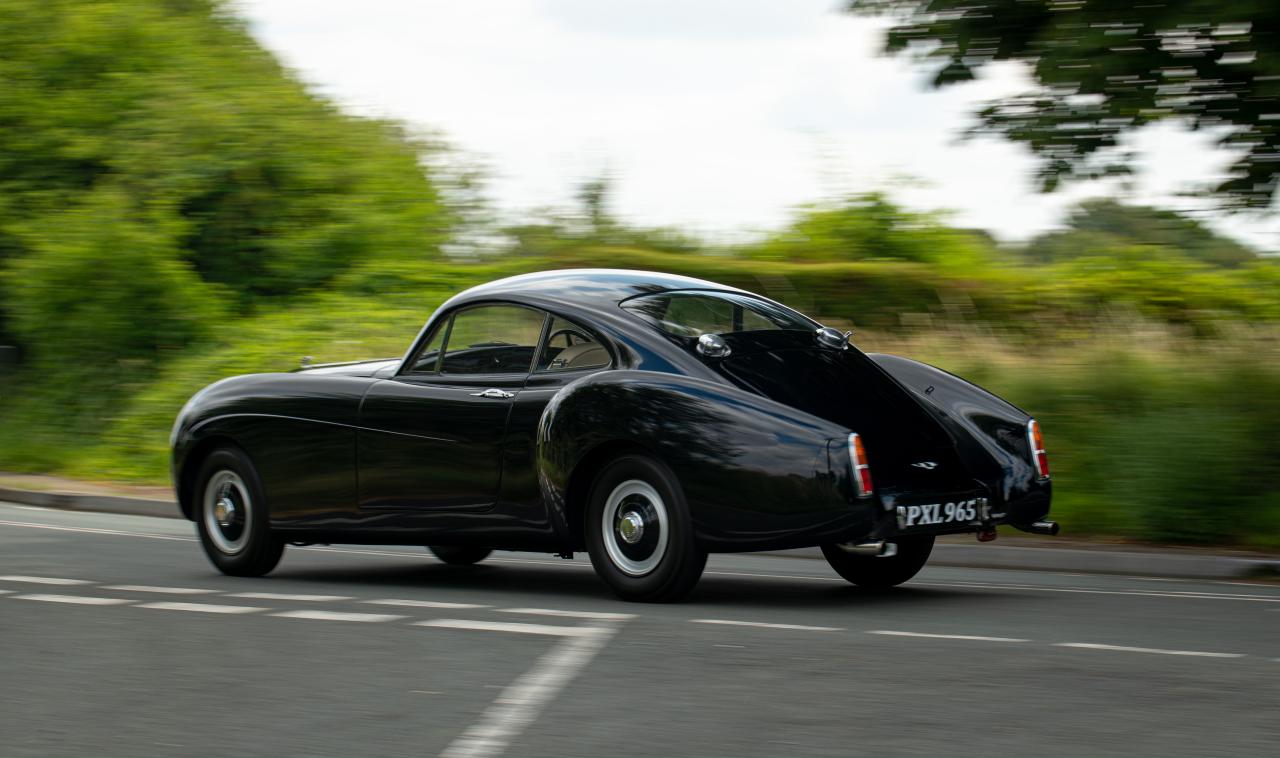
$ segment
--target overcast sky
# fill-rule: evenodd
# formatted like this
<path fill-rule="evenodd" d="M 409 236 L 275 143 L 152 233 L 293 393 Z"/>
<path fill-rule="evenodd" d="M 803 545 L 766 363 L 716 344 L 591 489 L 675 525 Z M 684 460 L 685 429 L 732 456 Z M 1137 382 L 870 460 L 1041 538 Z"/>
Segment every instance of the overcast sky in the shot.
<path fill-rule="evenodd" d="M 1035 192 L 1030 159 L 1017 147 L 989 140 L 956 143 L 975 103 L 1027 84 L 1012 66 L 978 82 L 942 91 L 927 90 L 921 73 L 905 62 L 877 57 L 882 22 L 839 14 L 832 0 L 238 0 L 254 34 L 317 90 L 356 112 L 391 117 L 440 132 L 467 156 L 487 167 L 494 204 L 512 219 L 538 207 L 569 205 L 576 185 L 606 173 L 614 179 L 614 210 L 633 223 L 679 226 L 716 240 L 777 227 L 795 206 L 850 192 L 885 189 L 912 208 L 953 210 L 956 223 L 989 229 L 1004 240 L 1021 239 L 1057 224 L 1072 201 L 1108 191 L 1097 183 L 1050 196 Z M 1225 157 L 1208 149 L 1207 138 L 1163 128 L 1136 141 L 1146 167 L 1131 197 L 1180 209 L 1197 203 L 1177 196 L 1192 183 L 1221 171 Z M 1236 219 L 1214 222 L 1221 228 L 1265 248 L 1280 249 L 1280 223 Z"/>

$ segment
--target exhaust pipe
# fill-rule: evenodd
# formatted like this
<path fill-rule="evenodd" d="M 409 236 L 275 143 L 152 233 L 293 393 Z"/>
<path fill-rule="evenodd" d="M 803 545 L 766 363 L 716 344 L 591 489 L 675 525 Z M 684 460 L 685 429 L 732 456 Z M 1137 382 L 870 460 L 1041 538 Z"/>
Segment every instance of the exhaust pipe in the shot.
<path fill-rule="evenodd" d="M 874 541 L 876 542 L 856 543 L 840 543 L 839 546 L 844 551 L 858 555 L 877 557 L 894 557 L 897 553 L 897 547 L 896 543 L 883 541 Z"/>
<path fill-rule="evenodd" d="M 1051 521 L 1040 521 L 1025 525 L 1014 525 L 1023 531 L 1034 534 L 1052 536 L 1056 536 L 1060 530 L 1059 523 Z"/>

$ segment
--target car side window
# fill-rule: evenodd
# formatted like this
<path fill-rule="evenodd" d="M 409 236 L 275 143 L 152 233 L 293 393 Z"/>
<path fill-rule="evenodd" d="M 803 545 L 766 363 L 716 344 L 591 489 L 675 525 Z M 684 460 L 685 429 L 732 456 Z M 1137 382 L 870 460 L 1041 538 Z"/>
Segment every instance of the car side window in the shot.
<path fill-rule="evenodd" d="M 573 323 L 559 317 L 553 317 L 547 333 L 547 340 L 539 354 L 537 372 L 553 372 L 607 367 L 610 363 L 609 353 L 589 332 Z"/>
<path fill-rule="evenodd" d="M 526 373 L 530 371 L 545 321 L 545 313 L 514 305 L 484 305 L 461 310 L 453 315 L 439 364 L 440 374 L 447 375 Z"/>
<path fill-rule="evenodd" d="M 452 319 L 448 318 L 438 324 L 424 346 L 415 357 L 408 372 L 415 374 L 436 373 L 439 368 L 439 359 L 445 336 Z"/>

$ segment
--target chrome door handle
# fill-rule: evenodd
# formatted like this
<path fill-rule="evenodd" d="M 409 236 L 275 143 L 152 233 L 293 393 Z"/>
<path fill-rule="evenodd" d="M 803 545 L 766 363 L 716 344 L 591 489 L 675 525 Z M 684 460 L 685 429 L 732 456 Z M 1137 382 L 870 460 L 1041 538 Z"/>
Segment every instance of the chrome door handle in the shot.
<path fill-rule="evenodd" d="M 514 393 L 507 392 L 496 388 L 490 388 L 481 392 L 473 393 L 469 393 L 474 397 L 481 397 L 493 399 L 509 399 L 514 397 Z"/>

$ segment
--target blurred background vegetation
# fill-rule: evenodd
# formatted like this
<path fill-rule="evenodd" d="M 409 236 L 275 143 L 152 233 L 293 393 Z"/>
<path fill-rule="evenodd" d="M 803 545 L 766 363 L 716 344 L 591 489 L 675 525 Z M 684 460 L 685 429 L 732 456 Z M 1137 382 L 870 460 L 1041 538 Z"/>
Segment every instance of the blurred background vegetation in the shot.
<path fill-rule="evenodd" d="M 444 147 L 397 124 L 349 116 L 312 94 L 251 38 L 241 22 L 216 0 L 0 0 L 0 469 L 143 482 L 166 480 L 168 428 L 187 397 L 211 381 L 242 372 L 292 370 L 304 354 L 326 361 L 399 355 L 440 301 L 470 284 L 525 271 L 584 266 L 653 269 L 697 276 L 761 292 L 833 325 L 853 328 L 863 350 L 904 353 L 961 374 L 1035 412 L 1046 430 L 1055 476 L 1055 512 L 1071 535 L 1280 549 L 1280 262 L 1215 233 L 1194 218 L 1108 199 L 1083 202 L 1061 228 L 1017 246 L 999 245 L 984 231 L 957 227 L 943 214 L 906 210 L 885 193 L 855 194 L 796 209 L 789 225 L 745 244 L 712 246 L 677 230 L 635 228 L 610 213 L 608 180 L 586 182 L 578 206 L 515 227 L 493 223 L 466 172 L 448 168 Z M 877 12 L 914 3 L 856 3 Z"/>

